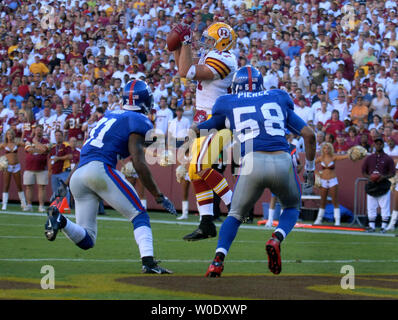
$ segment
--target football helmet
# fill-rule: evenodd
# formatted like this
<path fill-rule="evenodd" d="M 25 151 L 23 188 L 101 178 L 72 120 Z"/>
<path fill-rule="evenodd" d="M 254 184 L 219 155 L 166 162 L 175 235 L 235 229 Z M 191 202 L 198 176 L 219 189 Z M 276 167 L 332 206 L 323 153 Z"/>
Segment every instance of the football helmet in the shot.
<path fill-rule="evenodd" d="M 237 36 L 234 30 L 227 24 L 221 22 L 217 22 L 210 25 L 203 33 L 200 42 L 202 46 L 206 47 L 206 49 L 215 49 L 219 51 L 225 51 L 230 50 L 234 47 L 236 42 Z M 211 46 L 208 45 L 206 41 L 210 39 L 214 40 L 214 44 Z"/>
<path fill-rule="evenodd" d="M 234 75 L 232 81 L 232 93 L 235 94 L 248 91 L 253 92 L 262 91 L 264 90 L 263 83 L 263 76 L 259 70 L 252 66 L 245 66 L 237 70 Z"/>
<path fill-rule="evenodd" d="M 151 89 L 148 84 L 141 80 L 132 80 L 126 84 L 123 90 L 123 109 L 128 110 L 142 112 L 146 114 L 152 109 L 153 103 L 153 95 Z"/>

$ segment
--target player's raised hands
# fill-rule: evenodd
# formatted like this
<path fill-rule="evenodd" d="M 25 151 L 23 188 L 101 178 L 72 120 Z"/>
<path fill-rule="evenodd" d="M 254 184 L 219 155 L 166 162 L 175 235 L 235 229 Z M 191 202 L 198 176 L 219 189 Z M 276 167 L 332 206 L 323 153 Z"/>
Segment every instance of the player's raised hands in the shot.
<path fill-rule="evenodd" d="M 192 32 L 190 26 L 186 24 L 182 23 L 175 26 L 173 29 L 179 36 L 180 41 L 184 44 L 187 44 L 192 42 Z"/>

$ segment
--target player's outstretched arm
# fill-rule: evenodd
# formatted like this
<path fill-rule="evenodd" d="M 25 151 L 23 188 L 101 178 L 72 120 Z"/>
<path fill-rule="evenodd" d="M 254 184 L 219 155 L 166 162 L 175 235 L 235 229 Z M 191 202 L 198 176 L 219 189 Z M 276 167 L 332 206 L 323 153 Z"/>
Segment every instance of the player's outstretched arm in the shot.
<path fill-rule="evenodd" d="M 154 196 L 157 203 L 162 205 L 167 211 L 173 214 L 178 215 L 174 207 L 174 206 L 168 198 L 161 193 L 145 161 L 144 146 L 144 137 L 136 133 L 132 133 L 129 138 L 129 149 L 134 167 L 136 171 L 139 176 L 140 180 L 146 189 Z"/>
<path fill-rule="evenodd" d="M 305 146 L 306 160 L 308 161 L 312 161 L 315 159 L 316 151 L 316 139 L 315 134 L 311 128 L 307 126 L 304 126 L 301 131 L 300 133 L 304 140 Z"/>
<path fill-rule="evenodd" d="M 305 146 L 306 159 L 305 168 L 304 178 L 306 183 L 311 186 L 314 185 L 315 179 L 314 172 L 315 168 L 315 164 L 316 146 L 316 139 L 315 134 L 311 128 L 307 126 L 304 126 L 301 131 L 300 133 L 304 140 Z"/>

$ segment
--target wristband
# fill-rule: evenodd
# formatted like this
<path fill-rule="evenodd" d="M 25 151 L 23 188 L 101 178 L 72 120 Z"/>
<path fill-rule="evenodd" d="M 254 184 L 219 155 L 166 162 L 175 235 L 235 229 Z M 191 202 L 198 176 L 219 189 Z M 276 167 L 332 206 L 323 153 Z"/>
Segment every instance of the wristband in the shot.
<path fill-rule="evenodd" d="M 196 66 L 194 65 L 192 65 L 187 72 L 186 77 L 186 79 L 190 80 L 194 79 L 194 78 L 196 75 Z"/>
<path fill-rule="evenodd" d="M 315 169 L 315 160 L 309 161 L 311 160 L 306 159 L 305 168 L 305 170 L 310 171 L 314 171 Z"/>

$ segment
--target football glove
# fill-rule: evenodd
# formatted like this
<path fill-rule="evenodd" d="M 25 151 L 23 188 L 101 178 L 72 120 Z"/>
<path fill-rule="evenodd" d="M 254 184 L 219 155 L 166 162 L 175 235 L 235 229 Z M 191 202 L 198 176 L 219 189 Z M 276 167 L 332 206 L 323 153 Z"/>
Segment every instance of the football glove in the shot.
<path fill-rule="evenodd" d="M 166 196 L 162 195 L 157 198 L 156 197 L 156 201 L 159 205 L 160 203 L 164 209 L 170 213 L 177 216 L 178 215 L 175 208 L 173 204 Z"/>
<path fill-rule="evenodd" d="M 193 43 L 192 42 L 192 32 L 190 27 L 186 24 L 179 24 L 173 29 L 178 33 L 180 41 L 185 45 Z"/>

